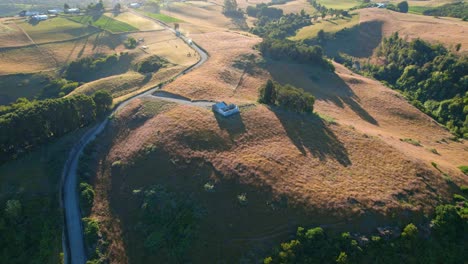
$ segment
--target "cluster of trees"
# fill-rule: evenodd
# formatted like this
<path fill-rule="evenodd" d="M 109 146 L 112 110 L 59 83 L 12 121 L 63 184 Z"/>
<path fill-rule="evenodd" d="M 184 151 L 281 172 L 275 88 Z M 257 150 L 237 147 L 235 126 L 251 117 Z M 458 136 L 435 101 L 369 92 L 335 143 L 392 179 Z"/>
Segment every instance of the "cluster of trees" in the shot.
<path fill-rule="evenodd" d="M 315 97 L 301 89 L 295 87 L 291 85 L 287 84 L 283 86 L 278 83 L 271 80 L 268 80 L 266 84 L 260 89 L 259 102 L 265 104 L 278 106 L 286 109 L 291 111 L 303 113 L 313 113 L 313 106 L 315 101 Z"/>
<path fill-rule="evenodd" d="M 338 235 L 327 233 L 320 227 L 310 229 L 298 228 L 295 239 L 282 243 L 280 247 L 275 250 L 271 256 L 264 259 L 264 264 L 277 263 L 337 263 L 341 264 L 350 263 L 403 263 L 464 263 L 468 257 L 466 247 L 468 240 L 468 233 L 463 231 L 468 229 L 468 200 L 459 195 L 459 201 L 456 206 L 452 205 L 442 205 L 437 207 L 435 216 L 431 222 L 429 237 L 426 232 L 421 232 L 417 226 L 411 223 L 405 226 L 399 236 L 393 237 L 387 237 L 378 235 L 372 236 L 366 240 L 359 239 L 348 232 Z"/>
<path fill-rule="evenodd" d="M 340 15 L 345 16 L 349 16 L 348 11 L 342 9 L 338 9 L 328 8 L 326 6 L 322 5 L 315 0 L 309 0 L 309 2 L 317 11 L 319 13 L 321 18 L 323 19 L 328 15 L 332 17 L 337 17 Z M 319 15 L 314 15 L 312 19 L 317 20 L 319 16 Z"/>
<path fill-rule="evenodd" d="M 35 194 L 33 198 L 18 193 L 25 192 L 20 190 L 15 190 L 17 194 L 5 200 L 0 198 L 0 258 L 2 263 L 16 264 L 29 263 L 61 263 L 60 256 L 56 250 L 58 245 L 61 245 L 62 217 L 58 209 L 59 207 L 56 196 L 46 196 Z M 10 195 L 8 191 L 6 195 Z"/>
<path fill-rule="evenodd" d="M 136 48 L 136 47 L 138 43 L 136 39 L 130 36 L 131 37 L 129 37 L 125 40 L 124 45 L 127 49 L 132 49 Z"/>
<path fill-rule="evenodd" d="M 19 153 L 37 146 L 42 143 L 62 136 L 68 133 L 85 126 L 95 121 L 97 116 L 101 115 L 110 109 L 112 102 L 112 97 L 108 92 L 102 91 L 98 91 L 92 97 L 83 95 L 74 96 L 65 98 L 54 99 L 50 99 L 39 101 L 29 101 L 25 99 L 21 99 L 8 107 L 2 107 L 0 114 L 0 161 L 2 161 L 10 159 Z"/>
<path fill-rule="evenodd" d="M 120 53 L 120 55 L 115 54 L 107 56 L 96 58 L 90 57 L 86 57 L 72 62 L 66 67 L 64 76 L 68 79 L 74 81 L 85 82 L 93 79 L 97 76 L 103 76 L 110 75 L 115 69 L 117 64 L 121 61 L 126 61 L 130 58 L 128 53 Z"/>
<path fill-rule="evenodd" d="M 223 13 L 225 15 L 231 17 L 243 17 L 244 15 L 243 11 L 239 8 L 236 0 L 224 0 Z"/>
<path fill-rule="evenodd" d="M 182 263 L 187 262 L 186 253 L 190 248 L 193 238 L 197 235 L 199 220 L 203 213 L 201 209 L 190 199 L 180 197 L 175 193 L 167 191 L 165 187 L 157 185 L 148 187 L 142 190 L 134 190 L 133 193 L 141 204 L 139 212 L 139 224 L 135 230 L 144 238 L 144 246 L 148 253 L 154 254 L 156 250 L 164 257 L 161 259 L 166 259 L 171 263 Z"/>
<path fill-rule="evenodd" d="M 102 0 L 98 0 L 100 1 L 97 3 L 92 3 L 88 4 L 87 8 L 87 12 L 103 12 L 104 10 L 104 5 Z"/>
<path fill-rule="evenodd" d="M 461 18 L 465 21 L 467 21 L 468 19 L 468 3 L 464 2 L 459 2 L 457 3 L 453 3 L 442 5 L 443 6 L 434 7 L 428 10 L 423 11 L 424 16 L 425 15 L 431 16 L 435 16 L 452 17 Z"/>
<path fill-rule="evenodd" d="M 274 59 L 278 59 L 291 60 L 302 63 L 316 65 L 328 70 L 334 71 L 334 66 L 324 57 L 323 53 L 323 49 L 319 46 L 309 46 L 303 43 L 296 42 L 288 40 L 284 40 L 264 39 L 257 47 L 264 56 L 268 56 Z"/>
<path fill-rule="evenodd" d="M 262 4 L 258 4 L 255 6 L 248 6 L 246 10 L 247 15 L 253 17 L 267 17 L 271 19 L 278 19 L 282 17 L 283 15 L 283 10 L 281 9 L 270 7 L 269 8 L 270 4 L 260 3 Z"/>
<path fill-rule="evenodd" d="M 293 14 L 295 13 L 279 16 L 281 17 L 269 16 L 260 16 L 251 31 L 252 33 L 260 36 L 264 38 L 283 39 L 287 37 L 295 34 L 297 30 L 301 28 L 312 24 L 310 16 L 302 10 L 302 12 L 298 14 Z"/>
<path fill-rule="evenodd" d="M 148 57 L 141 62 L 137 64 L 137 71 L 141 73 L 149 73 L 158 71 L 161 68 L 166 66 L 168 62 L 163 58 L 160 57 L 156 55 Z"/>
<path fill-rule="evenodd" d="M 397 12 L 406 13 L 409 11 L 409 6 L 407 1 L 401 1 L 403 2 L 399 2 L 396 6 L 393 4 L 391 4 L 387 5 L 387 9 L 392 10 Z"/>
<path fill-rule="evenodd" d="M 443 124 L 455 134 L 468 138 L 468 56 L 458 56 L 448 50 L 441 45 L 432 45 L 419 39 L 408 42 L 402 39 L 396 33 L 383 40 L 377 51 L 377 55 L 385 60 L 385 65 L 377 65 L 365 64 L 362 69 L 367 71 L 377 79 L 387 82 L 390 86 L 402 91 L 412 102 L 416 106 Z M 456 49 L 461 48 L 458 44 Z"/>
<path fill-rule="evenodd" d="M 56 79 L 48 77 L 47 79 L 47 83 L 41 90 L 40 94 L 38 95 L 38 99 L 42 99 L 53 98 L 62 97 L 68 94 L 74 90 L 79 86 L 78 82 L 69 81 L 65 79 L 61 78 L 56 78 Z"/>

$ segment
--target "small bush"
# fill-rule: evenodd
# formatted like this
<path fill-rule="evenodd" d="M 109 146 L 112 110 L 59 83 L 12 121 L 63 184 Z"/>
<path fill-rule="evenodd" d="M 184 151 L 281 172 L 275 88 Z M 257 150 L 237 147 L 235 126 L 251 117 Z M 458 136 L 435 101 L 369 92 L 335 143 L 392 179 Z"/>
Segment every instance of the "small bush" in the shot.
<path fill-rule="evenodd" d="M 215 188 L 214 184 L 207 182 L 204 186 L 204 190 L 208 192 L 213 192 L 214 190 L 214 186 Z"/>
<path fill-rule="evenodd" d="M 465 174 L 468 175 L 468 166 L 464 165 L 465 166 L 461 166 L 457 167 Z"/>
<path fill-rule="evenodd" d="M 400 139 L 400 141 L 405 142 L 411 144 L 415 146 L 422 146 L 420 142 L 417 140 L 416 140 L 409 138 L 403 138 L 405 139 Z"/>
<path fill-rule="evenodd" d="M 137 40 L 136 39 L 132 37 L 128 37 L 126 41 L 124 42 L 124 46 L 128 49 L 132 49 L 136 48 L 137 44 Z"/>
<path fill-rule="evenodd" d="M 240 194 L 237 196 L 238 202 L 242 205 L 243 205 L 247 204 L 248 200 L 246 194 L 247 193 L 244 193 Z"/>
<path fill-rule="evenodd" d="M 141 73 L 149 73 L 158 71 L 161 68 L 166 66 L 168 62 L 164 59 L 158 56 L 152 56 L 148 58 L 147 58 L 141 62 L 137 65 L 137 71 Z"/>

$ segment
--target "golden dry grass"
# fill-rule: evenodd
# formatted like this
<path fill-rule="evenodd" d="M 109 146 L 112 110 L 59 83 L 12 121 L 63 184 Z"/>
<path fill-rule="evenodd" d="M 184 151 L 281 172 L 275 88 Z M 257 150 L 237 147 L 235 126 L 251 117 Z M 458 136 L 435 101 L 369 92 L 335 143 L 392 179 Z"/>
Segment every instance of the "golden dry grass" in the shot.
<path fill-rule="evenodd" d="M 161 13 L 183 20 L 184 22 L 180 24 L 180 30 L 185 34 L 210 32 L 215 31 L 237 28 L 230 19 L 222 14 L 222 7 L 218 5 L 211 5 L 202 7 L 188 3 L 175 2 L 170 4 L 167 8 L 161 11 Z"/>
<path fill-rule="evenodd" d="M 412 14 L 399 13 L 384 9 L 374 8 L 360 9 L 360 23 L 363 23 L 373 21 L 383 21 L 382 31 L 384 36 L 389 36 L 395 32 L 399 33 L 400 37 L 406 38 L 410 40 L 418 37 L 424 40 L 436 43 L 441 43 L 447 46 L 453 46 L 459 43 L 462 43 L 461 50 L 464 51 L 468 51 L 468 23 L 464 22 L 459 19 L 447 18 L 437 18 Z"/>
<path fill-rule="evenodd" d="M 129 12 L 124 12 L 115 16 L 111 13 L 105 13 L 105 15 L 117 20 L 131 25 L 137 28 L 142 31 L 155 30 L 161 30 L 164 28 L 163 27 L 154 21 L 134 14 Z"/>
<path fill-rule="evenodd" d="M 238 100 L 255 100 L 257 88 L 264 79 L 261 75 L 254 75 L 244 72 L 243 69 L 234 67 L 235 61 L 245 55 L 258 53 L 251 48 L 261 40 L 256 37 L 250 37 L 232 32 L 211 32 L 204 34 L 192 34 L 193 40 L 200 44 L 203 48 L 207 50 L 210 56 L 209 60 L 198 69 L 187 74 L 177 79 L 177 81 L 168 85 L 164 89 L 193 99 L 222 100 L 232 98 Z"/>
<path fill-rule="evenodd" d="M 294 13 L 298 13 L 302 10 L 309 14 L 313 14 L 316 11 L 314 7 L 306 0 L 299 0 L 295 1 L 291 1 L 284 4 L 278 5 L 272 5 L 271 7 L 282 9 L 285 14 Z"/>
<path fill-rule="evenodd" d="M 56 66 L 55 62 L 48 54 L 44 54 L 44 52 L 36 47 L 29 47 L 25 48 L 21 48 L 10 50 L 0 52 L 0 75 L 12 74 L 17 73 L 25 73 L 43 71 L 54 69 Z"/>
<path fill-rule="evenodd" d="M 4 19 L 0 19 L 0 47 L 7 47 L 22 46 L 31 44 L 31 42 L 23 32 L 14 22 L 16 20 L 2 18 Z"/>

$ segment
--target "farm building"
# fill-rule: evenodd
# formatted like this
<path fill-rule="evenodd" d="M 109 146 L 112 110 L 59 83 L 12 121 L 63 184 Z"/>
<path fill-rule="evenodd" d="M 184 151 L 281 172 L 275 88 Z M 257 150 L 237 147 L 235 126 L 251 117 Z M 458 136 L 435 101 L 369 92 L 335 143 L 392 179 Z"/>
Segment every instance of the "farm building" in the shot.
<path fill-rule="evenodd" d="M 41 12 L 33 11 L 28 11 L 24 10 L 20 12 L 19 11 L 19 16 L 23 17 L 28 16 L 28 17 L 31 16 L 39 15 L 40 13 Z"/>
<path fill-rule="evenodd" d="M 78 14 L 80 13 L 80 9 L 78 8 L 69 8 L 71 9 L 66 9 L 64 12 L 68 14 Z"/>
<path fill-rule="evenodd" d="M 35 16 L 31 16 L 31 20 L 39 21 L 43 21 L 48 19 L 49 17 L 46 15 L 33 15 Z"/>
<path fill-rule="evenodd" d="M 216 113 L 217 113 L 225 117 L 240 113 L 238 106 L 234 104 L 229 104 L 229 105 L 224 102 L 218 102 L 212 106 L 212 110 Z"/>
<path fill-rule="evenodd" d="M 139 3 L 131 3 L 130 2 L 129 7 L 133 8 L 137 8 L 141 7 L 141 4 Z"/>

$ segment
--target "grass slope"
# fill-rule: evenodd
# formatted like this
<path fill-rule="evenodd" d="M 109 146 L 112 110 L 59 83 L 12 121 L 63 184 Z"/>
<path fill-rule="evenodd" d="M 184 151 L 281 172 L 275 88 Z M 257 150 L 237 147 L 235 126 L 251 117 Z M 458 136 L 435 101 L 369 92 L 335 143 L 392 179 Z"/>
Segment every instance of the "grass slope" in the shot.
<path fill-rule="evenodd" d="M 297 40 L 311 38 L 315 37 L 320 30 L 328 33 L 332 33 L 336 32 L 345 28 L 349 28 L 353 27 L 359 23 L 359 14 L 351 14 L 351 17 L 346 17 L 335 19 L 329 19 L 316 22 L 312 25 L 303 28 L 299 30 L 295 36 L 290 39 Z"/>
<path fill-rule="evenodd" d="M 33 99 L 41 90 L 43 85 L 47 78 L 43 75 L 37 74 L 15 74 L 13 75 L 8 75 L 0 76 L 0 105 L 4 105 L 16 101 L 16 99 L 23 97 L 30 99 Z"/>
<path fill-rule="evenodd" d="M 123 12 L 125 13 L 120 13 L 116 16 L 113 15 L 115 14 L 109 13 L 105 13 L 105 15 L 114 19 L 133 26 L 134 27 L 138 28 L 140 30 L 158 30 L 163 29 L 163 27 L 155 22 L 149 19 L 143 18 L 139 16 L 129 12 Z"/>
<path fill-rule="evenodd" d="M 326 8 L 339 9 L 343 9 L 345 10 L 351 8 L 360 4 L 361 2 L 362 1 L 354 0 L 317 0 L 317 2 L 324 6 L 328 7 Z"/>
<path fill-rule="evenodd" d="M 177 18 L 167 15 L 160 13 L 142 12 L 143 14 L 147 16 L 161 21 L 167 23 L 174 23 L 183 22 L 183 21 Z"/>
<path fill-rule="evenodd" d="M 88 28 L 87 26 L 61 17 L 58 17 L 38 22 L 40 23 L 35 24 L 31 24 L 27 22 L 21 22 L 17 24 L 24 29 L 31 38 L 37 43 L 49 42 L 53 41 L 64 40 L 72 38 L 77 37 L 90 33 L 97 31 L 92 28 Z"/>
<path fill-rule="evenodd" d="M 135 27 L 124 22 L 119 21 L 112 18 L 108 16 L 103 15 L 96 17 L 89 15 L 84 15 L 82 16 L 72 16 L 66 17 L 70 20 L 80 23 L 84 25 L 88 25 L 89 24 L 112 33 L 121 33 L 125 32 L 138 31 L 138 28 Z"/>

